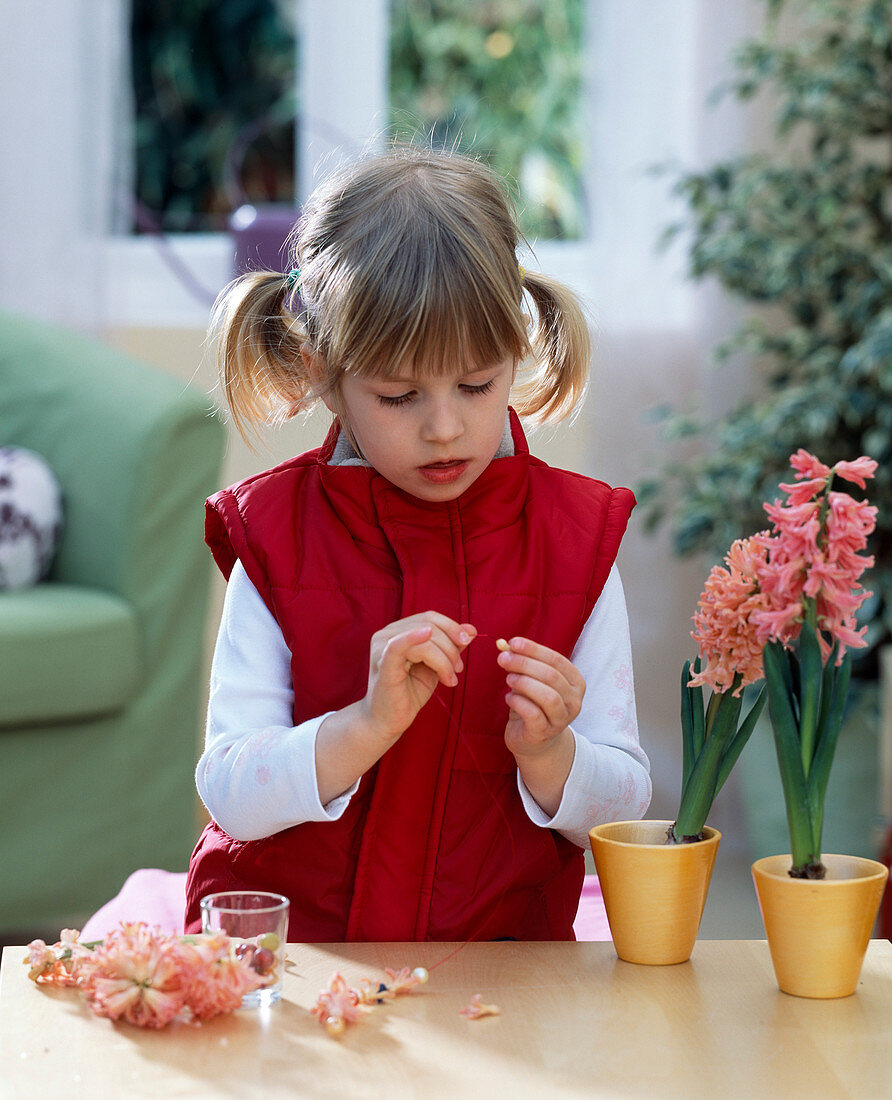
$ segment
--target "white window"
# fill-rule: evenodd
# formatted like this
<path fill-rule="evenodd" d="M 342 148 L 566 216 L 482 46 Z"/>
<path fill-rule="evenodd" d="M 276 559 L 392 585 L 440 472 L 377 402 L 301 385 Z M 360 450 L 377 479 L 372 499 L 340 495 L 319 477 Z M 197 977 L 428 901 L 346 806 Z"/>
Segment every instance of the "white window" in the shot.
<path fill-rule="evenodd" d="M 6 108 L 0 123 L 3 162 L 0 203 L 10 224 L 0 276 L 0 304 L 81 324 L 205 327 L 209 300 L 232 275 L 233 244 L 227 232 L 168 233 L 163 243 L 148 235 L 134 236 L 121 212 L 121 191 L 132 187 L 132 151 L 121 148 L 132 106 L 127 88 L 128 5 L 117 0 L 35 0 L 7 7 L 0 89 Z M 706 90 L 698 80 L 696 60 L 705 52 L 700 32 L 709 19 L 706 0 L 584 0 L 578 196 L 582 212 L 564 238 L 536 241 L 534 263 L 569 281 L 596 305 L 597 320 L 621 326 L 685 324 L 690 301 L 675 261 L 655 255 L 656 240 L 673 214 L 668 180 L 653 177 L 650 167 L 671 157 L 689 165 L 696 151 L 697 124 Z M 297 158 L 298 195 L 305 194 L 331 158 L 380 139 L 390 125 L 388 80 L 391 4 L 384 0 L 285 0 L 297 11 L 299 36 Z M 511 44 L 498 36 L 488 46 L 497 53 Z M 532 179 L 537 162 L 532 149 L 525 170 Z M 726 39 L 711 48 L 726 54 L 734 38 Z"/>

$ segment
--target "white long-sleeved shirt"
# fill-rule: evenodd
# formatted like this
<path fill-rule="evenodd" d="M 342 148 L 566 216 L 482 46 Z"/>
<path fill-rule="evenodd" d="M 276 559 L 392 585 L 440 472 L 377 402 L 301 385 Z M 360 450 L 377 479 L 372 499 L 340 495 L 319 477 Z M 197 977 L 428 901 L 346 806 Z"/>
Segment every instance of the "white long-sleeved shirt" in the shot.
<path fill-rule="evenodd" d="M 212 667 L 205 747 L 196 768 L 196 783 L 201 797 L 215 822 L 235 840 L 255 840 L 307 821 L 337 820 L 358 788 L 358 783 L 325 805 L 320 802 L 315 765 L 316 732 L 330 711 L 293 726 L 294 693 L 301 685 L 292 682 L 291 655 L 279 627 L 238 561 L 229 580 Z M 528 816 L 536 825 L 556 829 L 578 846 L 588 848 L 588 829 L 601 822 L 643 816 L 651 799 L 649 765 L 638 739 L 627 610 L 619 572 L 614 566 L 571 657 L 588 685 L 579 714 L 572 725 L 576 753 L 557 812 L 551 818 L 536 804 L 518 773 L 518 789 Z"/>

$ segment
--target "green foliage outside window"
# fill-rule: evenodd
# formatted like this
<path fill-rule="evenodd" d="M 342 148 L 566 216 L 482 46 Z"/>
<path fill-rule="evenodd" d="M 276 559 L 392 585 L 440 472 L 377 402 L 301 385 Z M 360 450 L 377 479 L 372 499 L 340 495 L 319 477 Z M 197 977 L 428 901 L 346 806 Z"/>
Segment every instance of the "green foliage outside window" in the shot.
<path fill-rule="evenodd" d="M 681 228 L 689 233 L 690 273 L 696 279 L 711 277 L 754 308 L 752 314 L 716 353 L 720 361 L 740 352 L 760 366 L 761 390 L 717 421 L 679 414 L 669 421 L 669 436 L 699 438 L 702 452 L 693 460 L 674 459 L 639 491 L 652 524 L 669 523 L 679 555 L 708 551 L 718 558 L 735 538 L 767 526 L 760 502 L 773 496 L 791 453 L 802 446 L 828 464 L 868 454 L 880 463 L 869 497 L 880 508 L 873 546 L 877 564 L 866 583 L 875 596 L 861 611 L 872 646 L 888 639 L 892 625 L 892 0 L 768 0 L 769 22 L 765 37 L 745 43 L 738 53 L 732 90 L 744 101 L 768 87 L 776 94 L 776 153 L 741 157 L 678 178 L 676 187 L 688 210 Z M 776 33 L 781 15 L 797 17 L 797 33 L 783 39 Z M 862 674 L 873 673 L 872 655 L 868 653 Z"/>
<path fill-rule="evenodd" d="M 294 201 L 295 39 L 297 0 L 132 0 L 131 60 L 134 92 L 137 198 L 167 230 L 220 230 L 239 202 Z M 393 131 L 399 136 L 456 146 L 486 157 L 498 171 L 519 186 L 523 228 L 531 238 L 575 238 L 582 232 L 581 121 L 582 22 L 585 0 L 392 0 L 390 76 Z"/>
<path fill-rule="evenodd" d="M 391 0 L 391 114 L 394 130 L 400 136 L 433 138 L 436 143 L 481 154 L 517 188 L 522 227 L 529 238 L 578 238 L 583 230 L 582 187 L 582 92 L 584 0 L 490 0 L 476 4 L 461 0 Z"/>

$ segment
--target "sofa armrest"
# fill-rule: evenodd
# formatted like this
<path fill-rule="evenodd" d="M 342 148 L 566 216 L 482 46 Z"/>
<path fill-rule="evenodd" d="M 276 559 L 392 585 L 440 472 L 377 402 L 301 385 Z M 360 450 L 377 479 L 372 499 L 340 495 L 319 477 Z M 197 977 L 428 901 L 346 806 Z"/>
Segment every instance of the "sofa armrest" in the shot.
<path fill-rule="evenodd" d="M 103 588 L 133 600 L 164 553 L 174 551 L 177 541 L 169 525 L 176 520 L 200 536 L 203 499 L 218 471 L 223 435 L 221 426 L 212 416 L 208 399 L 167 375 L 89 338 L 17 317 L 0 314 L 0 389 L 4 396 L 0 422 L 0 444 L 15 444 L 33 449 L 47 460 L 62 485 L 66 508 L 65 527 L 52 574 L 54 580 Z"/>

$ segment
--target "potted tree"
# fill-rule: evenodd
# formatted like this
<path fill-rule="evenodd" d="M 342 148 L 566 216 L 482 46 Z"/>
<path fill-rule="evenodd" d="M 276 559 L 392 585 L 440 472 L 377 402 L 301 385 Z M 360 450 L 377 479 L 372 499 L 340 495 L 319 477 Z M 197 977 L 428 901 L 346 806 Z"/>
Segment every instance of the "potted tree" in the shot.
<path fill-rule="evenodd" d="M 705 447 L 688 459 L 676 456 L 637 493 L 651 524 L 670 524 L 676 553 L 721 555 L 732 540 L 764 525 L 760 502 L 773 496 L 789 454 L 802 447 L 812 453 L 850 459 L 869 453 L 880 462 L 871 496 L 880 508 L 872 544 L 875 560 L 868 585 L 872 592 L 859 611 L 867 645 L 854 657 L 848 709 L 840 737 L 843 749 L 831 782 L 827 829 L 847 850 L 874 851 L 871 827 L 876 808 L 879 648 L 888 642 L 892 615 L 892 289 L 892 4 L 887 0 L 766 0 L 767 30 L 759 40 L 745 42 L 738 51 L 730 91 L 743 101 L 768 91 L 775 96 L 776 142 L 770 154 L 740 156 L 677 178 L 676 187 L 687 214 L 668 233 L 689 232 L 690 273 L 694 279 L 712 278 L 751 307 L 751 314 L 715 353 L 726 365 L 735 355 L 758 366 L 747 399 L 712 421 L 697 413 L 671 416 L 667 424 L 672 435 L 703 440 Z M 771 739 L 757 734 L 738 771 L 755 851 L 765 854 L 778 850 L 787 832 Z M 795 19 L 794 35 L 784 22 Z"/>

